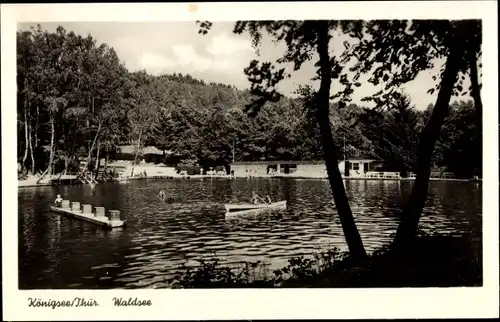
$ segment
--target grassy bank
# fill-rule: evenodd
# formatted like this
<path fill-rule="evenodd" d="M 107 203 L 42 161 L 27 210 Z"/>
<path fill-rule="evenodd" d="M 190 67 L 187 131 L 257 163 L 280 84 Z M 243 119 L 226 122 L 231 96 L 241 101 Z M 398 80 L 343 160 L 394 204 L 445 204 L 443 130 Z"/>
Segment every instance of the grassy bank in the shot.
<path fill-rule="evenodd" d="M 374 251 L 366 262 L 357 262 L 337 249 L 315 254 L 311 258 L 299 257 L 290 259 L 287 266 L 270 273 L 262 263 L 247 263 L 239 267 L 222 266 L 217 258 L 200 262 L 201 265 L 195 268 L 183 268 L 178 271 L 175 277 L 169 280 L 171 287 L 178 288 L 268 288 L 279 287 L 283 288 L 302 287 L 314 288 L 397 287 L 437 287 L 482 286 L 482 261 L 481 242 L 470 234 L 460 236 L 446 235 L 433 233 L 431 235 L 420 233 L 414 244 L 413 249 L 406 254 L 395 254 L 387 247 Z"/>

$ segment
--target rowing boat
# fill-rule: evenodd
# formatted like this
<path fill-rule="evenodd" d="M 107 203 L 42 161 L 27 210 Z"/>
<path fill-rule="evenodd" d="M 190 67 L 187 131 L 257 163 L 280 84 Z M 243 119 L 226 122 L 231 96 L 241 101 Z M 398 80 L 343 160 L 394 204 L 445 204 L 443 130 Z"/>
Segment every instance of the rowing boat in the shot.
<path fill-rule="evenodd" d="M 246 204 L 225 204 L 226 215 L 235 215 L 246 214 L 257 213 L 274 210 L 286 209 L 286 205 L 287 201 L 281 201 L 272 203 L 252 204 L 244 203 Z"/>

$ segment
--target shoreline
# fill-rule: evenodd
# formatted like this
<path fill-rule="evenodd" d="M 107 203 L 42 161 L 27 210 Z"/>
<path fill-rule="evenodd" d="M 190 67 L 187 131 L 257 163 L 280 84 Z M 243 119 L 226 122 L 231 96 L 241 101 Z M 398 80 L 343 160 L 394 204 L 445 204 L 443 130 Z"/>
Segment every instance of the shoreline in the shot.
<path fill-rule="evenodd" d="M 312 180 L 328 180 L 328 177 L 309 176 L 281 175 L 262 175 L 249 177 L 245 176 L 212 175 L 199 175 L 183 176 L 179 175 L 171 176 L 162 176 L 134 177 L 123 177 L 111 182 L 120 183 L 127 183 L 133 180 L 160 180 L 164 179 L 171 180 L 184 179 L 182 180 L 199 179 L 224 179 L 229 180 L 244 179 L 248 180 L 257 179 L 289 179 Z M 354 180 L 377 181 L 415 181 L 415 178 L 385 178 L 363 177 L 342 177 L 344 181 Z M 38 184 L 29 182 L 24 182 L 28 180 L 18 180 L 18 188 L 25 188 L 45 186 L 73 185 L 71 184 L 52 184 L 52 178 L 47 182 L 43 182 Z M 482 179 L 477 180 L 467 179 L 445 178 L 430 178 L 429 181 L 439 181 L 462 182 L 482 182 Z"/>
<path fill-rule="evenodd" d="M 411 246 L 411 253 L 402 256 L 391 250 L 389 243 L 368 254 L 368 262 L 360 262 L 350 257 L 348 252 L 342 252 L 336 248 L 313 254 L 306 262 L 300 257 L 292 257 L 285 266 L 272 271 L 272 274 L 261 274 L 263 268 L 259 264 L 237 267 L 220 264 L 215 255 L 208 263 L 202 263 L 194 268 L 178 269 L 173 278 L 169 279 L 167 288 L 298 288 L 333 288 L 376 287 L 380 288 L 395 287 L 450 287 L 481 286 L 483 277 L 482 272 L 483 263 L 480 248 L 471 235 L 466 233 L 459 235 L 435 232 L 431 234 L 419 234 Z"/>

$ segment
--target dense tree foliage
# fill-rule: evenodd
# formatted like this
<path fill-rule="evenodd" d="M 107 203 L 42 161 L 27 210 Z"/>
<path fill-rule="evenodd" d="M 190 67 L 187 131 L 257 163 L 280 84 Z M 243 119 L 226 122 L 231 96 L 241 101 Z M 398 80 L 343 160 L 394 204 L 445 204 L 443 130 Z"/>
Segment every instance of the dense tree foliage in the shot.
<path fill-rule="evenodd" d="M 426 202 L 434 150 L 441 135 L 443 126 L 450 112 L 450 100 L 452 96 L 471 94 L 475 102 L 476 114 L 476 129 L 481 127 L 482 108 L 478 62 L 481 56 L 481 20 L 460 20 L 456 21 L 442 20 L 387 20 L 385 21 L 358 21 L 344 25 L 343 31 L 348 33 L 357 40 L 352 49 L 347 48 L 343 55 L 344 62 L 353 57 L 356 63 L 349 71 L 354 74 L 353 80 L 367 73 L 372 74 L 368 81 L 376 85 L 385 81 L 384 89 L 367 99 L 374 101 L 377 106 L 391 106 L 394 92 L 398 87 L 414 79 L 421 71 L 433 68 L 436 57 L 446 60 L 439 75 L 434 75 L 433 79 L 438 81 L 428 92 L 437 92 L 436 104 L 430 112 L 428 121 L 420 133 L 419 139 L 416 168 L 417 177 L 408 203 L 405 207 L 394 242 L 395 249 L 406 250 L 413 244 L 421 214 Z M 352 92 L 352 82 L 343 79 L 344 91 L 339 94 L 347 98 Z M 468 91 L 463 87 L 466 73 L 470 75 L 471 85 Z M 342 74 L 341 78 L 347 78 L 347 74 Z"/>
<path fill-rule="evenodd" d="M 24 170 L 36 173 L 74 171 L 79 160 L 88 161 L 89 167 L 96 166 L 95 159 L 112 157 L 121 144 L 134 144 L 138 153 L 140 147 L 151 145 L 207 167 L 227 164 L 234 161 L 269 160 L 319 160 L 323 157 L 319 139 L 320 133 L 306 97 L 302 95 L 295 99 L 282 96 L 264 104 L 256 117 L 248 117 L 245 107 L 255 99 L 251 93 L 223 84 L 205 82 L 186 75 L 179 74 L 152 76 L 143 71 L 130 72 L 122 65 L 113 49 L 104 44 L 100 45 L 91 36 L 83 37 L 59 28 L 53 34 L 39 28 L 17 33 L 18 137 L 18 159 Z M 395 171 L 415 171 L 419 134 L 429 118 L 432 107 L 424 111 L 416 110 L 407 96 L 398 92 L 393 94 L 395 103 L 392 109 L 374 109 L 352 104 L 340 108 L 338 103 L 332 103 L 329 115 L 333 136 L 339 147 L 337 159 L 363 154 L 383 158 L 388 168 Z M 471 101 L 452 104 L 433 157 L 433 167 L 452 172 L 461 178 L 481 174 L 481 129 L 475 118 L 475 106 Z"/>
<path fill-rule="evenodd" d="M 125 120 L 126 100 L 132 87 L 127 76 L 128 72 L 120 63 L 115 51 L 104 44 L 97 46 L 96 41 L 90 36 L 84 38 L 59 27 L 55 33 L 50 33 L 39 28 L 29 31 L 19 32 L 17 36 L 18 62 L 17 84 L 18 88 L 18 152 L 22 166 L 32 172 L 53 173 L 54 169 L 65 172 L 78 157 L 87 155 L 89 161 L 94 152 L 107 151 L 121 141 L 122 129 L 119 125 Z"/>

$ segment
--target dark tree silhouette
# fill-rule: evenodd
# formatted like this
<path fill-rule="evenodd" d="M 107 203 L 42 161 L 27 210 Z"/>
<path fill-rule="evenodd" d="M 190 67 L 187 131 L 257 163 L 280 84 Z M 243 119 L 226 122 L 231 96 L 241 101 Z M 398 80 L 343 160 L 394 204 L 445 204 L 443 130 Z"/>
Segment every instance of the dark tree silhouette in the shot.
<path fill-rule="evenodd" d="M 465 94 L 469 91 L 463 89 L 464 76 L 459 77 L 460 72 L 465 73 L 471 67 L 472 85 L 470 89 L 476 102 L 478 121 L 481 116 L 481 106 L 477 70 L 477 58 L 480 54 L 481 34 L 481 22 L 476 20 L 450 21 L 446 20 L 432 21 L 372 21 L 350 26 L 346 31 L 359 42 L 353 47 L 347 50 L 344 55 L 344 63 L 354 57 L 357 63 L 351 70 L 355 79 L 362 73 L 372 72 L 372 77 L 368 80 L 375 85 L 386 81 L 386 88 L 368 99 L 380 106 L 386 104 L 394 92 L 394 89 L 407 82 L 413 80 L 420 71 L 433 67 L 433 60 L 437 58 L 445 58 L 446 62 L 441 74 L 441 80 L 436 87 L 429 90 L 432 94 L 437 88 L 438 92 L 437 99 L 427 124 L 420 135 L 416 173 L 417 177 L 408 204 L 405 206 L 393 245 L 395 249 L 403 250 L 412 245 L 422 211 L 426 203 L 433 151 L 440 134 L 441 128 L 448 114 L 450 100 L 452 95 Z M 336 95 L 345 97 L 351 94 L 347 85 L 346 90 Z"/>

